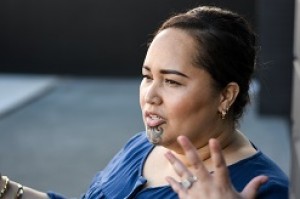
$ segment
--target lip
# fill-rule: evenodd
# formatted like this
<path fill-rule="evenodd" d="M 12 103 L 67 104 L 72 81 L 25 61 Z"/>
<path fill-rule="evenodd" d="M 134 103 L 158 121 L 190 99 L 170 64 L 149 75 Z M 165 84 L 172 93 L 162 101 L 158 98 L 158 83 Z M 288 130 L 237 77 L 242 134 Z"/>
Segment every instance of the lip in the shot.
<path fill-rule="evenodd" d="M 145 119 L 145 122 L 147 126 L 151 127 L 155 127 L 163 124 L 166 123 L 165 117 L 164 119 L 161 115 L 154 112 L 150 112 L 146 111 L 144 115 Z M 154 115 L 155 115 L 159 118 L 152 119 L 154 118 L 150 117 Z"/>

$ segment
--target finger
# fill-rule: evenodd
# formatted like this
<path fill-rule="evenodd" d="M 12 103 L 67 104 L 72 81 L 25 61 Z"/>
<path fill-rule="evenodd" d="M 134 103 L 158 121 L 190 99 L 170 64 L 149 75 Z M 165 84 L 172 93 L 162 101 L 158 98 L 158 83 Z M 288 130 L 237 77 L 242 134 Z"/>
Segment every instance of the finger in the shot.
<path fill-rule="evenodd" d="M 196 149 L 187 137 L 183 136 L 179 136 L 177 139 L 179 144 L 180 144 L 184 151 L 186 156 L 189 161 L 193 166 L 197 172 L 197 175 L 202 179 L 209 176 L 209 173 L 203 163 L 201 159 L 200 159 Z"/>
<path fill-rule="evenodd" d="M 177 174 L 179 176 L 182 178 L 186 178 L 192 175 L 190 172 L 182 162 L 177 158 L 169 151 L 165 154 L 165 156 L 169 161 Z"/>
<path fill-rule="evenodd" d="M 211 154 L 211 157 L 215 172 L 214 173 L 214 174 L 216 178 L 216 183 L 221 186 L 232 184 L 231 183 L 229 179 L 228 169 L 220 146 L 218 141 L 215 139 L 210 139 L 209 142 L 209 146 Z"/>
<path fill-rule="evenodd" d="M 258 190 L 262 184 L 263 185 L 266 181 L 267 183 L 268 177 L 266 176 L 258 176 L 254 178 L 246 185 L 247 186 L 243 189 L 242 193 L 241 193 L 244 198 L 252 198 L 254 199 Z"/>
<path fill-rule="evenodd" d="M 171 187 L 174 191 L 175 192 L 181 197 L 179 198 L 184 197 L 185 194 L 186 196 L 186 189 L 183 188 L 180 183 L 175 180 L 174 178 L 170 177 L 166 177 L 166 181 L 170 184 Z"/>

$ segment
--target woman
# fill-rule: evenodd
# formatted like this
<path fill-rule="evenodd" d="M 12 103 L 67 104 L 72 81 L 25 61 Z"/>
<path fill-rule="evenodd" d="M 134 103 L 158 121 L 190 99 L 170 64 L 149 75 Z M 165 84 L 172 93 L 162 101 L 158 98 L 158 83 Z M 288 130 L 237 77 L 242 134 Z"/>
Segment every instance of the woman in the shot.
<path fill-rule="evenodd" d="M 288 179 L 279 167 L 254 146 L 237 128 L 238 121 L 249 99 L 248 89 L 255 64 L 255 36 L 244 19 L 238 15 L 229 11 L 214 7 L 199 7 L 190 11 L 171 17 L 161 26 L 150 45 L 142 67 L 143 78 L 140 88 L 140 103 L 147 132 L 142 132 L 133 137 L 111 161 L 106 168 L 98 173 L 83 198 L 208 198 L 288 198 Z M 15 184 L 2 177 L 1 188 L 3 198 L 13 198 L 17 194 L 27 198 L 64 198 L 54 193 L 41 193 L 28 188 L 23 189 Z M 5 185 L 11 185 L 11 189 L 5 191 Z"/>

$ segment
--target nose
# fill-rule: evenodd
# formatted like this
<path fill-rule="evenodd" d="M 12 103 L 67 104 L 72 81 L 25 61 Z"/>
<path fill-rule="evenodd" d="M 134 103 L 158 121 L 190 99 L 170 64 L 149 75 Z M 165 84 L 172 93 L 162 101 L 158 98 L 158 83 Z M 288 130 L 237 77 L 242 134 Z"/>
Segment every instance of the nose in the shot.
<path fill-rule="evenodd" d="M 145 93 L 145 102 L 153 105 L 158 105 L 162 103 L 162 99 L 159 93 L 159 85 L 157 85 L 154 83 L 150 85 L 149 85 Z"/>

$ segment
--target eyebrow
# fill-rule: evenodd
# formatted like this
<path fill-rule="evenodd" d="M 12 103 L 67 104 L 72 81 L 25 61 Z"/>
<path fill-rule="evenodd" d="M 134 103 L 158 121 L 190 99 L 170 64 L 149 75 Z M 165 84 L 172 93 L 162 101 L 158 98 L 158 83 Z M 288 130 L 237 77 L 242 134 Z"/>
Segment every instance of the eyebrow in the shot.
<path fill-rule="evenodd" d="M 160 72 L 162 74 L 173 74 L 181 76 L 186 78 L 190 78 L 188 76 L 176 70 L 168 69 L 161 69 Z M 152 70 L 147 66 L 146 66 L 141 67 L 147 70 L 150 71 Z"/>

